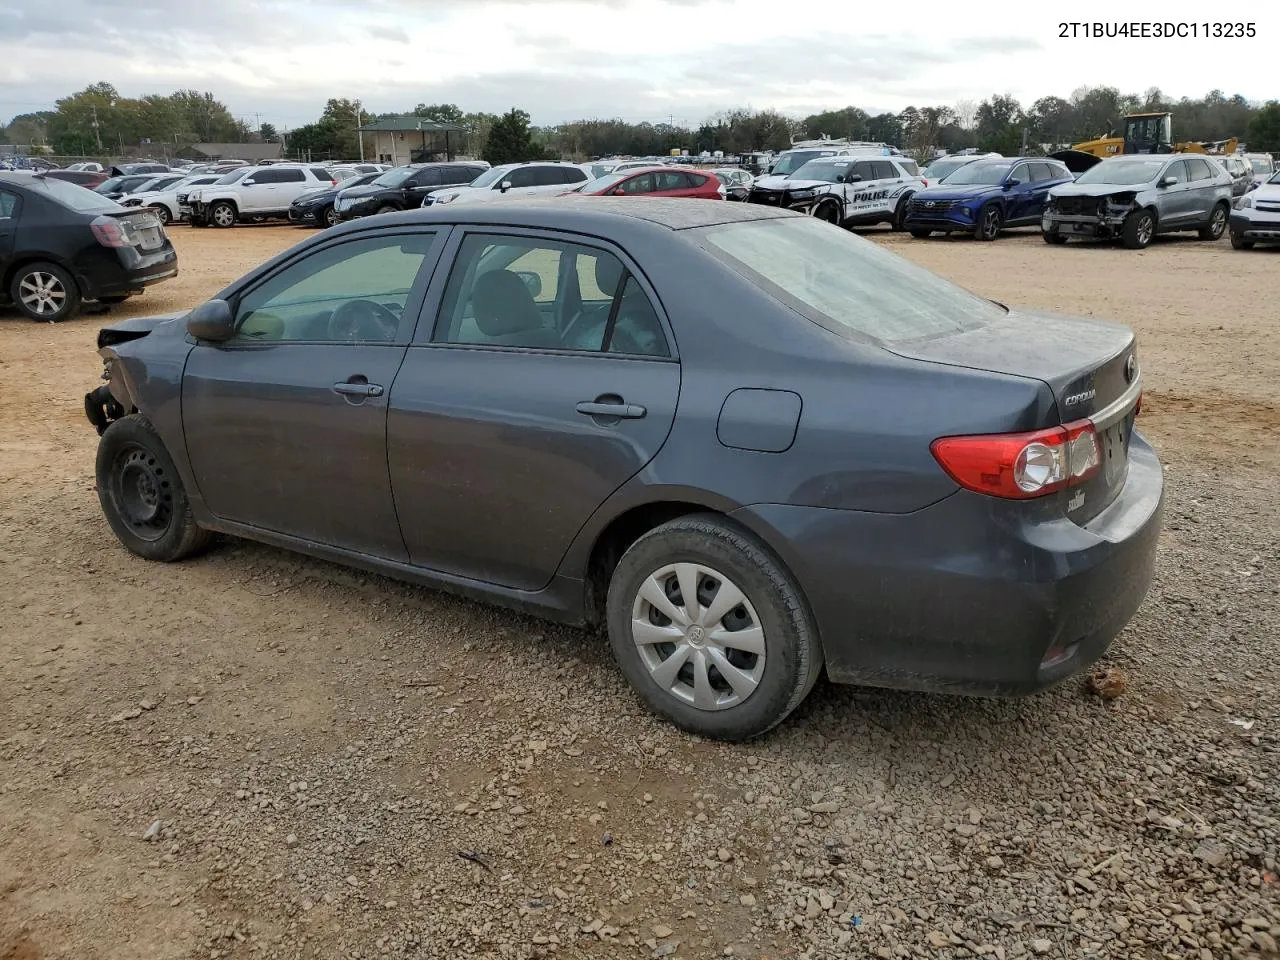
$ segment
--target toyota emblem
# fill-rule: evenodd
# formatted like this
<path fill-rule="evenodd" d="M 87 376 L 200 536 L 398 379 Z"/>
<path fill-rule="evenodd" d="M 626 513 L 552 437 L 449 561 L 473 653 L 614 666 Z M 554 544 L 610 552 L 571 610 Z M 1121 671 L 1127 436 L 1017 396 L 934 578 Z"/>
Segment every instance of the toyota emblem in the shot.
<path fill-rule="evenodd" d="M 1134 355 L 1130 353 L 1125 362 L 1124 371 L 1124 375 L 1126 382 L 1131 383 L 1134 379 L 1136 375 L 1137 369 L 1136 359 Z"/>

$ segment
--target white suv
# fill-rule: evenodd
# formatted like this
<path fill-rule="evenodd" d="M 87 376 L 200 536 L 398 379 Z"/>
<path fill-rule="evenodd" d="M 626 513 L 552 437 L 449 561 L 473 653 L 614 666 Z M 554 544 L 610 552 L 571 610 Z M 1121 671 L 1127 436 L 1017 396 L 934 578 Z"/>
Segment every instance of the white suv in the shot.
<path fill-rule="evenodd" d="M 829 156 L 812 159 L 785 178 L 769 177 L 756 180 L 748 196 L 750 202 L 783 207 L 808 212 L 818 218 L 841 226 L 870 225 L 887 222 L 899 230 L 911 196 L 926 185 L 913 160 L 897 156 L 876 155 L 872 156 Z"/>
<path fill-rule="evenodd" d="M 205 174 L 184 178 L 161 189 L 134 193 L 121 198 L 120 202 L 123 207 L 147 207 L 155 211 L 162 224 L 182 220 L 186 215 L 179 200 L 180 193 L 185 194 L 196 187 L 211 185 L 221 178 L 219 174 Z"/>
<path fill-rule="evenodd" d="M 453 203 L 485 202 L 531 196 L 553 196 L 563 193 L 593 178 L 582 166 L 567 163 L 547 162 L 528 162 L 502 165 L 490 169 L 471 182 L 468 186 L 441 190 L 428 197 L 431 205 Z"/>
<path fill-rule="evenodd" d="M 290 205 L 301 194 L 309 190 L 337 185 L 337 181 L 325 167 L 312 164 L 273 164 L 242 168 L 228 173 L 213 184 L 191 190 L 187 195 L 191 223 L 196 226 L 232 227 L 239 221 L 272 218 L 287 218 Z"/>

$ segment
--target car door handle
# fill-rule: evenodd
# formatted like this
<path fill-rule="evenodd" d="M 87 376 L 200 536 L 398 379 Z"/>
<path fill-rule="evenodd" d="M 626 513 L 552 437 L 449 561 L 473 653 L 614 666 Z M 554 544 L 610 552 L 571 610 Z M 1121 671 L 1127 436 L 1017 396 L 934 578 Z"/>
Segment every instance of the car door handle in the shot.
<path fill-rule="evenodd" d="M 594 417 L 626 419 L 639 419 L 645 417 L 647 413 L 646 408 L 640 405 L 617 402 L 583 401 L 576 405 L 577 412 L 584 415 Z"/>
<path fill-rule="evenodd" d="M 363 398 L 378 397 L 385 391 L 382 385 L 363 382 L 346 381 L 333 384 L 330 390 L 339 395 Z"/>

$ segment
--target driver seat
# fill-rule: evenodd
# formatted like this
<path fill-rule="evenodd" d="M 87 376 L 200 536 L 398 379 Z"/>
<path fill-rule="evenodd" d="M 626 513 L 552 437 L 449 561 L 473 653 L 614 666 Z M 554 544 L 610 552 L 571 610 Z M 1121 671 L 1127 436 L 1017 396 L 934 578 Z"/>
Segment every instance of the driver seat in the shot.
<path fill-rule="evenodd" d="M 478 277 L 473 288 L 472 299 L 476 324 L 480 331 L 496 345 L 532 347 L 560 347 L 560 338 L 556 331 L 547 327 L 534 299 L 525 283 L 517 274 L 505 269 L 488 271 Z"/>

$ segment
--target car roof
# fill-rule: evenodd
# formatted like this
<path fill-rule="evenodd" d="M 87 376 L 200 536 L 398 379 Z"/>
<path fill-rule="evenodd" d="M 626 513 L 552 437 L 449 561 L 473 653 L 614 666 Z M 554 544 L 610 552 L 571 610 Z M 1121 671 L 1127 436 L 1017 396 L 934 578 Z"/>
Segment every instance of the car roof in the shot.
<path fill-rule="evenodd" d="M 791 211 L 762 205 L 739 203 L 700 203 L 680 198 L 614 198 L 571 195 L 567 197 L 520 199 L 497 204 L 479 204 L 457 207 L 433 205 L 390 216 L 411 224 L 462 223 L 570 230 L 589 234 L 598 229 L 623 226 L 629 221 L 642 221 L 673 230 L 680 230 L 731 223 L 803 216 Z M 362 221 L 356 220 L 335 229 L 342 230 L 360 225 Z"/>

